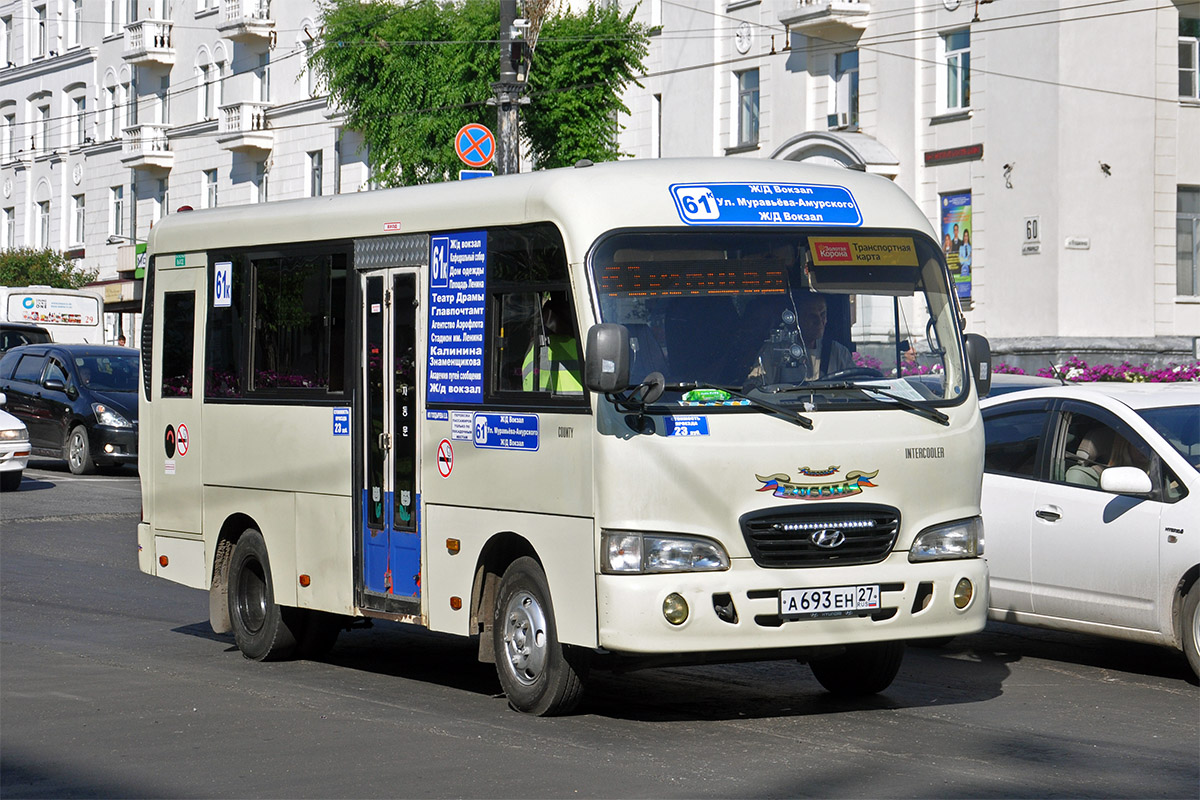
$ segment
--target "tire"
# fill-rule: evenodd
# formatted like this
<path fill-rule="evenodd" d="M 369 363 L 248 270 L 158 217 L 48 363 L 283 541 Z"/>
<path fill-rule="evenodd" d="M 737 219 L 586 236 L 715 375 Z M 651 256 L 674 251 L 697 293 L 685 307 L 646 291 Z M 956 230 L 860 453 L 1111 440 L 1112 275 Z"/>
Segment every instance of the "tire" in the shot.
<path fill-rule="evenodd" d="M 589 665 L 589 653 L 579 648 L 560 644 L 557 635 L 548 585 L 543 570 L 533 558 L 522 557 L 512 563 L 502 577 L 497 595 L 492 631 L 497 673 L 510 705 L 514 710 L 540 716 L 562 715 L 571 712 L 582 698 Z"/>
<path fill-rule="evenodd" d="M 1200 681 L 1200 652 L 1198 652 L 1198 641 L 1200 641 L 1200 580 L 1194 582 L 1185 598 L 1182 608 L 1182 644 L 1184 652 L 1195 677 Z"/>
<path fill-rule="evenodd" d="M 82 425 L 77 425 L 71 429 L 67 439 L 66 452 L 66 458 L 71 473 L 77 475 L 93 474 L 96 468 L 90 452 L 90 445 L 86 428 Z"/>
<path fill-rule="evenodd" d="M 898 672 L 902 661 L 905 648 L 903 641 L 847 645 L 845 652 L 837 656 L 812 662 L 810 667 L 818 682 L 829 692 L 840 697 L 861 697 L 879 693 L 890 686 Z"/>
<path fill-rule="evenodd" d="M 17 491 L 22 481 L 23 470 L 0 473 L 0 491 Z"/>
<path fill-rule="evenodd" d="M 275 601 L 266 545 L 260 532 L 254 529 L 247 529 L 236 542 L 229 568 L 228 599 L 230 621 L 237 647 L 246 658 L 258 661 L 287 659 L 293 655 L 297 646 L 297 635 L 303 615 L 298 609 L 281 608 Z"/>

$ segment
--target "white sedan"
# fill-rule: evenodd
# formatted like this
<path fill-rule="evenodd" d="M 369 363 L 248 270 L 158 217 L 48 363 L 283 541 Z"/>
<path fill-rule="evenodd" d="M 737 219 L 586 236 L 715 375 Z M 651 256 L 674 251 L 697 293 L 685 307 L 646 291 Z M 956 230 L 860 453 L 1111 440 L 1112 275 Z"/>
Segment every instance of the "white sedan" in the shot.
<path fill-rule="evenodd" d="M 1200 637 L 1200 384 L 1138 384 L 1094 383 L 1034 389 L 987 399 L 982 404 L 987 441 L 982 503 L 991 585 L 989 615 L 992 619 L 1158 644 L 1184 651 L 1193 672 L 1200 676 L 1197 642 Z"/>
<path fill-rule="evenodd" d="M 25 425 L 17 418 L 2 409 L 6 399 L 5 395 L 0 393 L 0 490 L 7 491 L 17 490 L 21 482 L 23 471 L 27 466 L 31 451 L 28 432 Z"/>

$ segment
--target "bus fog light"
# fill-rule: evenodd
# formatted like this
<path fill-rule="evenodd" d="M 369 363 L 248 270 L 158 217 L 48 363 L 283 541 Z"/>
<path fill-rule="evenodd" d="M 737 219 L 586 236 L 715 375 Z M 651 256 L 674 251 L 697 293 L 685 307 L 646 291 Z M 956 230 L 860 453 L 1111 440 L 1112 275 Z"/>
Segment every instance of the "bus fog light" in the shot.
<path fill-rule="evenodd" d="M 679 593 L 671 593 L 665 599 L 663 603 L 663 612 L 664 616 L 668 622 L 674 625 L 680 625 L 685 622 L 688 617 L 689 611 L 687 602 Z"/>
<path fill-rule="evenodd" d="M 959 609 L 965 609 L 971 602 L 973 595 L 973 585 L 969 579 L 961 578 L 957 584 L 954 593 L 954 604 Z"/>

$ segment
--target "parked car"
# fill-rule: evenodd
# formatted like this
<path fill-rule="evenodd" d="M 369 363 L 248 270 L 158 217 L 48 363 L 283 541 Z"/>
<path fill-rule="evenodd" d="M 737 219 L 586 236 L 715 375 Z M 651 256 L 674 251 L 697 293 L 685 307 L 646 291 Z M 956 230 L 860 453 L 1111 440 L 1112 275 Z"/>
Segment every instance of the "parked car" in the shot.
<path fill-rule="evenodd" d="M 21 482 L 23 471 L 27 465 L 30 454 L 29 438 L 26 426 L 18 419 L 3 409 L 7 399 L 4 393 L 0 392 L 0 491 L 12 491 L 18 489 Z"/>
<path fill-rule="evenodd" d="M 50 343 L 52 339 L 50 332 L 42 326 L 30 323 L 16 322 L 0 322 L 0 355 L 13 347 L 29 344 Z"/>
<path fill-rule="evenodd" d="M 1200 678 L 1200 482 L 1200 384 L 1136 384 L 1094 383 L 1025 390 L 982 401 L 986 445 L 982 503 L 991 585 L 989 615 L 992 619 L 1163 645 L 1182 650 Z"/>
<path fill-rule="evenodd" d="M 97 465 L 136 464 L 139 357 L 137 351 L 121 347 L 85 344 L 26 345 L 12 349 L 0 357 L 0 388 L 8 397 L 8 411 L 27 425 L 33 454 L 66 459 L 73 474 L 91 473 Z"/>

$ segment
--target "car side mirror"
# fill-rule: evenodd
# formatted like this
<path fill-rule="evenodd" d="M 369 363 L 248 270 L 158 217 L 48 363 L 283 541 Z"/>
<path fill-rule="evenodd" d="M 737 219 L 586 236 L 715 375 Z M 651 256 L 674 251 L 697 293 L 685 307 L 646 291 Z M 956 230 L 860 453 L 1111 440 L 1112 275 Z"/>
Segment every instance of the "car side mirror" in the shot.
<path fill-rule="evenodd" d="M 991 378 L 991 360 L 990 345 L 986 337 L 976 334 L 970 333 L 965 336 L 966 355 L 979 396 L 984 397 L 990 392 Z"/>
<path fill-rule="evenodd" d="M 0 408 L 6 404 L 7 400 L 6 394 L 4 392 L 0 392 Z"/>
<path fill-rule="evenodd" d="M 66 392 L 66 386 L 62 380 L 57 378 L 48 378 L 42 382 L 42 388 L 53 391 Z"/>
<path fill-rule="evenodd" d="M 630 338 L 628 329 L 623 325 L 608 323 L 593 325 L 589 330 L 587 336 L 584 367 L 584 385 L 591 391 L 603 394 L 610 394 L 624 391 L 629 388 L 630 359 Z"/>
<path fill-rule="evenodd" d="M 1120 467 L 1110 467 L 1103 470 L 1100 477 L 1100 487 L 1103 491 L 1116 494 L 1143 495 L 1151 493 L 1153 489 L 1152 481 L 1149 476 L 1144 470 L 1131 466 L 1124 466 Z"/>

